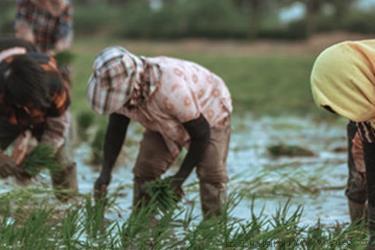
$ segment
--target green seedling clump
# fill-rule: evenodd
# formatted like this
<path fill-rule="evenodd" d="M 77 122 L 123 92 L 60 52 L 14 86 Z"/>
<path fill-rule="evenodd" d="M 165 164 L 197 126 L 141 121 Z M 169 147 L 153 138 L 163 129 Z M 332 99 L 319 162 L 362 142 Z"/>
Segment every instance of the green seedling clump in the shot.
<path fill-rule="evenodd" d="M 151 203 L 158 209 L 163 212 L 167 211 L 171 209 L 175 208 L 178 201 L 179 200 L 171 185 L 171 184 L 170 180 L 166 179 L 160 179 L 150 182 L 145 185 L 145 189 L 147 193 L 151 198 Z"/>
<path fill-rule="evenodd" d="M 38 173 L 44 169 L 48 169 L 51 171 L 56 171 L 62 168 L 61 167 L 60 165 L 57 161 L 54 154 L 53 149 L 49 146 L 44 144 L 40 144 L 28 155 L 22 165 L 23 169 L 31 176 L 33 177 L 37 175 Z"/>
<path fill-rule="evenodd" d="M 83 111 L 78 114 L 77 119 L 78 136 L 79 136 L 81 140 L 85 140 L 84 141 L 88 139 L 88 130 L 94 125 L 95 121 L 95 115 L 90 111 Z"/>
<path fill-rule="evenodd" d="M 102 156 L 103 158 L 102 150 L 103 148 L 106 131 L 107 130 L 103 127 L 102 127 L 98 129 L 93 140 L 91 144 L 91 155 L 90 164 L 97 165 L 101 164 L 102 162 Z"/>
<path fill-rule="evenodd" d="M 276 145 L 272 145 L 268 147 L 268 152 L 269 152 L 271 156 L 277 157 L 281 156 L 296 157 L 311 157 L 315 156 L 315 153 L 308 149 L 299 146 L 293 145 L 289 145 L 280 144 Z"/>
<path fill-rule="evenodd" d="M 80 113 L 79 113 L 77 117 L 77 121 L 79 128 L 81 131 L 85 131 L 93 125 L 95 121 L 95 117 L 93 113 L 89 111 L 84 111 Z"/>
<path fill-rule="evenodd" d="M 72 53 L 68 51 L 64 51 L 55 55 L 55 58 L 59 66 L 60 65 L 68 65 L 72 63 L 75 57 L 76 56 Z"/>

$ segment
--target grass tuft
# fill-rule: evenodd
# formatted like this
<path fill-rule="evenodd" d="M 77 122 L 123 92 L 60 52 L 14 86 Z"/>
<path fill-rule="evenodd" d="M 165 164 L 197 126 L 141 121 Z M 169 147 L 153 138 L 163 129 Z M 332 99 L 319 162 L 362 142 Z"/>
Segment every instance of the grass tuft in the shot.
<path fill-rule="evenodd" d="M 50 146 L 44 144 L 40 144 L 30 153 L 22 164 L 23 169 L 31 176 L 33 177 L 35 176 L 44 169 L 48 169 L 51 171 L 56 171 L 61 170 L 61 166 L 57 161 L 55 157 L 55 154 L 53 150 Z"/>

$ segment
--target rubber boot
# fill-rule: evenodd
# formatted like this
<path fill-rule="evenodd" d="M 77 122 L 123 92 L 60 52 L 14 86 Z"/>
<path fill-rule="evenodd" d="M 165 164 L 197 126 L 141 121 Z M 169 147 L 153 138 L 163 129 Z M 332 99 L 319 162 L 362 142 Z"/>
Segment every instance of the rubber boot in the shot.
<path fill-rule="evenodd" d="M 201 182 L 200 185 L 200 193 L 202 208 L 203 215 L 205 220 L 214 217 L 221 215 L 223 211 L 224 205 L 227 200 L 226 188 L 226 184 L 215 184 L 203 182 Z"/>
<path fill-rule="evenodd" d="M 60 171 L 51 171 L 52 186 L 53 186 L 56 198 L 61 201 L 65 202 L 72 198 L 78 193 L 77 174 L 76 164 L 75 163 L 71 163 L 62 170 Z"/>
<path fill-rule="evenodd" d="M 352 224 L 353 223 L 358 223 L 362 222 L 366 220 L 366 208 L 367 208 L 365 203 L 361 204 L 350 200 L 348 200 L 349 210 L 349 212 Z"/>

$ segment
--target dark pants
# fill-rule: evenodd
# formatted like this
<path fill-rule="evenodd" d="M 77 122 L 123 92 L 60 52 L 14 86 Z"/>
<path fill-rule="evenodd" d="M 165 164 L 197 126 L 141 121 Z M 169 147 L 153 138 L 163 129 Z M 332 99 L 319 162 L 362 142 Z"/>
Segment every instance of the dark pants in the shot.
<path fill-rule="evenodd" d="M 364 142 L 364 150 L 366 170 L 367 179 L 368 205 L 368 223 L 370 234 L 372 241 L 371 245 L 375 246 L 375 143 L 372 143 Z"/>
<path fill-rule="evenodd" d="M 223 206 L 226 201 L 226 189 L 228 180 L 226 162 L 231 131 L 230 124 L 225 128 L 221 129 L 212 128 L 208 146 L 202 160 L 198 165 L 196 170 L 199 179 L 200 189 L 200 195 L 203 214 L 205 218 L 218 215 L 222 212 Z M 159 178 L 171 165 L 175 159 L 170 152 L 163 138 L 159 133 L 148 130 L 146 130 L 143 137 L 134 170 L 134 193 L 133 206 L 137 207 L 148 199 L 143 191 L 145 183 Z"/>
<path fill-rule="evenodd" d="M 367 188 L 366 173 L 359 171 L 355 163 L 353 152 L 354 145 L 353 140 L 356 135 L 357 131 L 357 125 L 353 122 L 349 122 L 347 126 L 348 151 L 348 158 L 349 176 L 347 184 L 346 193 L 347 198 L 352 201 L 360 204 L 364 204 L 367 199 Z"/>

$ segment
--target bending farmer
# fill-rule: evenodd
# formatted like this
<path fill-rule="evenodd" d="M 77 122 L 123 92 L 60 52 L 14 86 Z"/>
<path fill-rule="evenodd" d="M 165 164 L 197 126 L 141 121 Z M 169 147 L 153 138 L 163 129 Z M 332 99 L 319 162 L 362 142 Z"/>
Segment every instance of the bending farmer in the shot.
<path fill-rule="evenodd" d="M 106 134 L 104 148 L 104 161 L 101 173 L 95 184 L 96 193 L 105 192 L 111 178 L 111 171 L 122 146 L 130 119 L 140 122 L 146 129 L 143 136 L 134 169 L 134 207 L 144 204 L 149 198 L 144 190 L 145 183 L 157 179 L 168 169 L 184 147 L 188 147 L 188 152 L 179 170 L 172 178 L 172 186 L 176 193 L 181 194 L 182 190 L 181 186 L 196 166 L 200 184 L 200 190 L 203 214 L 207 217 L 219 214 L 226 197 L 226 185 L 228 180 L 226 166 L 226 162 L 230 133 L 230 118 L 232 109 L 230 93 L 221 78 L 199 65 L 191 62 L 165 57 L 146 58 L 137 56 L 120 47 L 112 47 L 106 49 L 99 54 L 94 62 L 93 73 L 89 81 L 88 92 L 88 97 L 93 109 L 100 114 L 109 114 L 109 123 Z"/>
<path fill-rule="evenodd" d="M 362 218 L 364 215 L 365 202 L 368 201 L 368 224 L 370 236 L 369 249 L 375 249 L 375 40 L 366 40 L 364 41 L 343 42 L 326 49 L 317 59 L 313 68 L 311 78 L 312 90 L 315 101 L 317 105 L 346 118 L 351 121 L 348 126 L 349 144 L 349 174 L 348 187 L 346 193 L 349 200 L 351 217 L 354 221 Z"/>
<path fill-rule="evenodd" d="M 66 151 L 67 141 L 67 135 L 70 125 L 71 115 L 69 110 L 70 102 L 69 86 L 61 76 L 53 58 L 44 54 L 33 52 L 33 46 L 21 40 L 13 39 L 0 40 L 0 144 L 1 150 L 5 150 L 9 145 L 13 143 L 12 157 L 7 157 L 2 154 L 1 169 L 3 164 L 8 165 L 19 166 L 38 143 L 49 145 L 53 150 L 59 163 L 63 168 L 57 171 L 51 171 L 52 183 L 56 191 L 56 196 L 61 200 L 66 200 L 72 193 L 77 191 L 76 170 L 75 163 L 71 160 Z M 31 176 L 23 176 L 26 178 Z"/>

